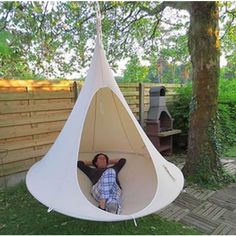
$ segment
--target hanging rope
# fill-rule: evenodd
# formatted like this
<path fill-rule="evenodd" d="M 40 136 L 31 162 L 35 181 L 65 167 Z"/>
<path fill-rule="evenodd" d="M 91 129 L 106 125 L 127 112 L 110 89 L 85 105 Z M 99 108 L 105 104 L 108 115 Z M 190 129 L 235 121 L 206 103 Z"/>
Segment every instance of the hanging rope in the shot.
<path fill-rule="evenodd" d="M 96 17 L 97 15 L 96 23 L 97 37 L 99 38 L 100 46 L 102 46 L 102 30 L 101 15 L 99 3 L 100 2 L 96 1 Z"/>

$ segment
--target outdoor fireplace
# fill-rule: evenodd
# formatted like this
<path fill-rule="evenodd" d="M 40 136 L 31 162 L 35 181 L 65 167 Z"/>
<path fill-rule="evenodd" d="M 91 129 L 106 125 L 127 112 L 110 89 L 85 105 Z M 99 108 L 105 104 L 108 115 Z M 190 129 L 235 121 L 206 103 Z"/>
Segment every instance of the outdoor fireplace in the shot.
<path fill-rule="evenodd" d="M 151 88 L 149 92 L 150 96 L 150 106 L 147 119 L 145 120 L 146 126 L 145 131 L 149 138 L 157 149 L 160 152 L 165 155 L 169 155 L 172 153 L 173 147 L 173 135 L 181 132 L 181 130 L 179 130 L 173 129 L 173 119 L 170 114 L 168 110 L 166 105 L 165 96 L 166 90 L 164 86 L 159 86 L 161 87 L 155 87 Z"/>

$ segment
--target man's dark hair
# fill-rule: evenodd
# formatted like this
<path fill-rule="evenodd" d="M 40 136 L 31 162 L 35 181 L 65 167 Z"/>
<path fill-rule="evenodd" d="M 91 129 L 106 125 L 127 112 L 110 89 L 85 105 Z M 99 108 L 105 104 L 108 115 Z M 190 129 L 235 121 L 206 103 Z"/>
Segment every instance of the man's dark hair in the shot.
<path fill-rule="evenodd" d="M 108 164 L 109 160 L 108 156 L 106 154 L 102 153 L 97 153 L 99 154 L 96 154 L 92 161 L 93 165 L 96 167 L 97 167 L 96 162 L 98 158 L 99 155 L 101 155 L 105 156 L 107 164 Z"/>

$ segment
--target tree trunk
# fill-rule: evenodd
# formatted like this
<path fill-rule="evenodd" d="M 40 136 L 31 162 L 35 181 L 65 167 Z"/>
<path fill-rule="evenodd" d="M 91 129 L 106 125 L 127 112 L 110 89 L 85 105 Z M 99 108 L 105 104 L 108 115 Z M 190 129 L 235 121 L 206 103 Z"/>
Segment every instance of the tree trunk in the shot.
<path fill-rule="evenodd" d="M 219 65 L 220 47 L 218 23 L 219 19 L 219 12 L 217 2 L 199 2 L 190 2 L 190 9 L 189 50 L 191 55 L 191 59 L 193 71 L 193 88 L 192 101 L 190 107 L 190 124 L 188 144 L 188 150 L 186 163 L 183 169 L 184 174 L 187 178 L 192 176 L 193 180 L 200 181 L 207 183 L 213 180 L 217 180 L 222 174 L 222 168 L 219 157 L 218 145 L 216 136 L 217 126 L 217 109 L 218 91 L 219 71 L 220 67 Z"/>

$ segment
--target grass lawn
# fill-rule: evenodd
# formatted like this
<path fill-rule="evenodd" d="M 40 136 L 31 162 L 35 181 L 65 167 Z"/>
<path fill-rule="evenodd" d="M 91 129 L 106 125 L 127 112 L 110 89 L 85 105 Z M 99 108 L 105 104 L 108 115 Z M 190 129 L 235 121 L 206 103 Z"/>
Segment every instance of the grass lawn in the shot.
<path fill-rule="evenodd" d="M 0 234 L 3 235 L 12 234 L 10 235 L 19 234 L 40 234 L 45 235 L 50 234 L 55 235 L 72 234 L 90 234 L 103 235 L 108 234 L 112 235 L 113 234 L 119 235 L 120 234 L 139 234 L 184 235 L 201 234 L 197 231 L 177 223 L 168 221 L 161 218 L 155 214 L 137 219 L 137 228 L 134 224 L 132 220 L 119 222 L 98 222 L 82 220 L 66 216 L 55 212 L 47 213 L 47 208 L 35 200 L 28 192 L 24 183 L 22 183 L 15 187 L 6 189 L 0 189 Z"/>
<path fill-rule="evenodd" d="M 227 151 L 225 155 L 228 157 L 235 157 L 236 159 L 236 146 L 233 146 L 232 148 Z"/>

